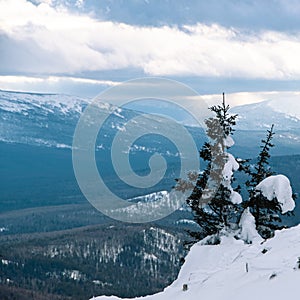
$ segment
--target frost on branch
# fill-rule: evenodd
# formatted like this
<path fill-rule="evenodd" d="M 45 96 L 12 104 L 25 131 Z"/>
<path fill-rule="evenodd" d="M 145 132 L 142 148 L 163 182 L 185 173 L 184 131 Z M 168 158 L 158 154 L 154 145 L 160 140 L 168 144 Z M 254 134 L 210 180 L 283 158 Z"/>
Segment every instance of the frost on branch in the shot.
<path fill-rule="evenodd" d="M 271 201 L 276 198 L 280 206 L 283 214 L 289 211 L 293 211 L 295 207 L 295 203 L 292 196 L 292 190 L 289 179 L 283 175 L 273 175 L 275 176 L 270 176 L 261 181 L 256 187 L 256 191 L 260 191 L 264 197 Z"/>

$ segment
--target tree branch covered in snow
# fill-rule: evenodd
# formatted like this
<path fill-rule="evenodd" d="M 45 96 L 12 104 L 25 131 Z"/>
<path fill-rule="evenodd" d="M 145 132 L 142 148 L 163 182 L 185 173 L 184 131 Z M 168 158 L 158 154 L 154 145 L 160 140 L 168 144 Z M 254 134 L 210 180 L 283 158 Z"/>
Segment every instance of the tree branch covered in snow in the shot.
<path fill-rule="evenodd" d="M 282 213 L 284 214 L 290 211 L 293 211 L 295 207 L 295 202 L 293 196 L 292 190 L 289 179 L 285 176 L 280 174 L 279 175 L 267 177 L 256 186 L 256 191 L 261 192 L 263 196 L 267 198 L 270 201 L 274 200 L 278 201 Z"/>

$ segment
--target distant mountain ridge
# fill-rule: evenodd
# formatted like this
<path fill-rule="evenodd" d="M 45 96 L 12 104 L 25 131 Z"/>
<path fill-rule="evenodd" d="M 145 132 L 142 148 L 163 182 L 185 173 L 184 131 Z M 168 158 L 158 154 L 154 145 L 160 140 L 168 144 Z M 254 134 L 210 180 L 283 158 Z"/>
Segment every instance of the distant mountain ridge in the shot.
<path fill-rule="evenodd" d="M 84 299 L 93 295 L 107 294 L 115 294 L 127 296 L 143 295 L 160 290 L 174 279 L 178 270 L 182 252 L 180 243 L 185 239 L 184 229 L 190 229 L 192 225 L 190 212 L 179 210 L 151 226 L 146 224 L 146 234 L 140 232 L 145 227 L 127 226 L 122 223 L 112 222 L 92 207 L 81 193 L 73 171 L 71 150 L 74 131 L 80 116 L 90 100 L 66 95 L 26 93 L 0 91 L 0 237 L 6 244 L 1 249 L 0 268 L 3 273 L 1 287 L 16 289 L 13 282 L 5 282 L 8 278 L 29 291 L 43 278 L 44 290 L 50 288 L 51 294 L 70 295 L 75 299 Z M 152 189 L 136 190 L 120 183 L 113 174 L 109 160 L 111 143 L 118 130 L 126 130 L 124 123 L 134 117 L 140 116 L 141 112 L 117 107 L 103 103 L 100 111 L 104 114 L 113 112 L 101 130 L 95 148 L 95 154 L 98 166 L 102 167 L 102 174 L 109 187 L 134 202 L 145 201 L 153 201 L 167 194 L 168 190 L 172 188 L 178 175 L 176 171 L 180 165 L 177 149 L 166 139 L 151 135 L 137 141 L 128 150 L 132 166 L 140 176 L 149 173 L 149 159 L 153 153 L 160 153 L 167 159 L 170 170 L 165 179 Z M 277 121 L 275 148 L 272 152 L 271 164 L 274 170 L 291 177 L 297 193 L 299 189 L 297 178 L 300 155 L 288 156 L 299 152 L 299 129 L 296 121 L 288 114 L 269 107 L 267 103 L 263 102 L 259 106 L 251 105 L 232 108 L 232 112 L 238 112 L 240 116 L 234 136 L 235 144 L 230 151 L 238 157 L 253 158 L 258 154 L 260 141 L 273 121 Z M 196 127 L 186 127 L 195 139 L 200 150 L 206 135 Z M 103 241 L 116 237 L 124 238 L 124 231 L 131 237 L 122 243 L 112 243 L 107 247 Z M 127 280 L 128 271 L 139 275 L 134 286 Z M 136 126 L 141 128 L 152 119 L 148 117 L 141 120 Z M 165 123 L 151 122 L 150 127 L 165 126 Z M 102 259 L 98 275 L 93 268 Z M 112 261 L 105 261 L 113 249 Z M 14 255 L 22 258 L 20 262 L 13 259 Z M 32 237 L 34 241 L 21 242 L 23 238 L 27 240 Z M 260 120 L 264 120 L 265 126 L 259 126 Z M 171 249 L 164 250 L 165 244 L 170 245 Z M 131 267 L 122 273 L 126 264 Z M 168 230 L 161 230 L 158 226 L 165 226 Z M 273 154 L 280 154 L 285 156 L 277 157 Z M 23 278 L 24 282 L 20 283 L 18 278 Z M 102 264 L 108 268 L 103 271 Z M 128 286 L 126 292 L 123 286 Z M 50 295 L 48 299 L 55 299 Z"/>
<path fill-rule="evenodd" d="M 292 130 L 292 131 L 300 129 L 300 104 L 294 104 L 295 101 L 289 101 L 287 104 L 285 101 L 285 105 L 291 108 L 287 109 L 279 105 L 279 101 L 277 100 L 267 100 L 257 103 L 249 104 L 238 106 L 232 108 L 231 112 L 239 115 L 236 128 L 238 130 L 264 130 L 270 128 L 270 124 L 274 124 L 275 130 Z M 284 102 L 284 99 L 281 100 Z"/>
<path fill-rule="evenodd" d="M 35 199 L 34 203 L 41 202 L 45 205 L 68 204 L 72 198 L 73 203 L 82 203 L 83 197 L 79 190 L 73 173 L 71 151 L 74 131 L 81 114 L 91 100 L 67 95 L 29 93 L 0 91 L 0 151 L 4 160 L 0 161 L 0 182 L 3 200 L 0 207 L 7 210 L 15 200 L 17 204 L 16 208 L 23 208 L 31 205 L 33 193 L 32 186 L 39 184 L 39 189 L 34 188 Z M 170 168 L 165 180 L 154 188 L 141 191 L 130 189 L 116 180 L 112 165 L 109 161 L 112 140 L 117 132 L 125 129 L 124 124 L 133 117 L 140 116 L 141 112 L 123 108 L 117 108 L 112 105 L 103 103 L 100 110 L 105 114 L 113 112 L 101 130 L 96 146 L 96 157 L 98 165 L 101 164 L 102 174 L 107 180 L 108 185 L 113 189 L 117 187 L 121 194 L 128 198 L 136 197 L 163 190 L 168 191 L 173 187 L 180 163 L 178 150 L 164 137 L 150 135 L 138 140 L 128 149 L 131 163 L 134 170 L 140 175 L 147 174 L 149 170 L 148 160 L 155 153 L 160 153 L 167 159 Z M 259 151 L 260 140 L 265 137 L 267 129 L 274 123 L 276 132 L 274 140 L 275 146 L 271 152 L 272 156 L 280 155 L 282 156 L 300 154 L 300 120 L 295 116 L 299 104 L 293 106 L 294 116 L 290 115 L 287 111 L 280 112 L 281 106 L 278 101 L 267 100 L 259 103 L 233 107 L 231 112 L 239 115 L 234 136 L 235 144 L 230 150 L 236 157 L 247 158 L 256 157 Z M 196 127 L 187 127 L 200 149 L 206 138 L 204 133 Z M 146 124 L 155 127 L 165 125 L 156 121 L 151 123 L 149 118 L 145 117 L 138 126 L 142 127 Z M 168 130 L 175 131 L 174 127 Z"/>

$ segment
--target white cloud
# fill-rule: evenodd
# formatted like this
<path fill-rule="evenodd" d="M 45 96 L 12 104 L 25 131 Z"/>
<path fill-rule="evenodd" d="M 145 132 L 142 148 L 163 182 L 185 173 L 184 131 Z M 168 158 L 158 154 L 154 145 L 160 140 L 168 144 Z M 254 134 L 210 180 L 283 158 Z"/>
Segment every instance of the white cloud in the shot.
<path fill-rule="evenodd" d="M 288 100 L 289 103 L 294 103 L 298 106 L 297 111 L 300 112 L 300 91 L 262 91 L 260 92 L 244 92 L 230 93 L 226 94 L 226 102 L 232 107 L 253 103 L 258 103 L 263 101 L 270 100 L 278 106 L 280 105 L 281 111 L 286 112 L 290 109 L 288 107 L 284 108 Z M 215 94 L 210 95 L 206 95 L 200 96 L 198 100 L 205 100 L 209 106 L 219 104 L 222 96 Z"/>
<path fill-rule="evenodd" d="M 101 80 L 82 78 L 62 76 L 34 77 L 28 76 L 0 76 L 0 88 L 4 90 L 23 91 L 28 91 L 44 93 L 59 93 L 76 94 L 82 96 L 94 96 L 104 89 L 119 84 L 119 82 L 107 80 Z"/>
<path fill-rule="evenodd" d="M 51 1 L 42 1 L 38 6 L 24 0 L 0 0 L 0 32 L 11 40 L 21 43 L 26 44 L 26 55 L 28 55 L 28 47 L 33 58 L 39 57 L 35 60 L 24 60 L 22 64 L 18 63 L 21 58 L 12 53 L 7 67 L 10 71 L 25 72 L 31 71 L 44 74 L 59 73 L 67 73 L 72 74 L 83 71 L 107 70 L 127 68 L 137 68 L 143 70 L 146 74 L 162 76 L 175 75 L 191 75 L 225 77 L 277 79 L 300 79 L 300 33 L 293 35 L 272 31 L 251 33 L 232 28 L 226 28 L 215 24 L 210 26 L 199 24 L 182 28 L 165 26 L 159 27 L 143 27 L 97 20 L 90 16 L 71 12 L 61 5 L 57 7 L 51 6 Z"/>
<path fill-rule="evenodd" d="M 10 76 L 6 75 L 8 76 L 0 76 L 0 83 L 3 84 L 8 84 L 25 83 L 23 84 L 30 83 L 57 83 L 63 81 L 68 81 L 76 83 L 77 82 L 79 83 L 100 85 L 113 86 L 117 85 L 121 82 L 117 82 L 108 80 L 101 80 L 82 78 L 75 77 L 59 76 L 40 77 L 20 76 Z"/>

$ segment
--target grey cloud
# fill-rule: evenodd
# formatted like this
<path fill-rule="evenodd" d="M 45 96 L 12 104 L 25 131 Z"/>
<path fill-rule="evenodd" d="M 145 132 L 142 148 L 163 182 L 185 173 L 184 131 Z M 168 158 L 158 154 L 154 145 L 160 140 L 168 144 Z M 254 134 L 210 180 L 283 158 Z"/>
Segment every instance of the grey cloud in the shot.
<path fill-rule="evenodd" d="M 149 0 L 145 1 L 127 0 L 102 0 L 101 2 L 96 0 L 85 0 L 84 11 L 94 11 L 94 16 L 100 19 L 104 19 L 138 25 L 150 25 L 159 26 L 164 24 L 168 25 L 175 24 L 179 25 L 190 24 L 194 24 L 198 22 L 213 23 L 217 23 L 223 26 L 231 26 L 252 29 L 267 29 L 289 31 L 300 29 L 300 4 L 298 0 L 209 0 L 188 0 L 184 1 L 172 0 Z M 76 10 L 76 8 L 71 0 L 68 5 Z"/>

